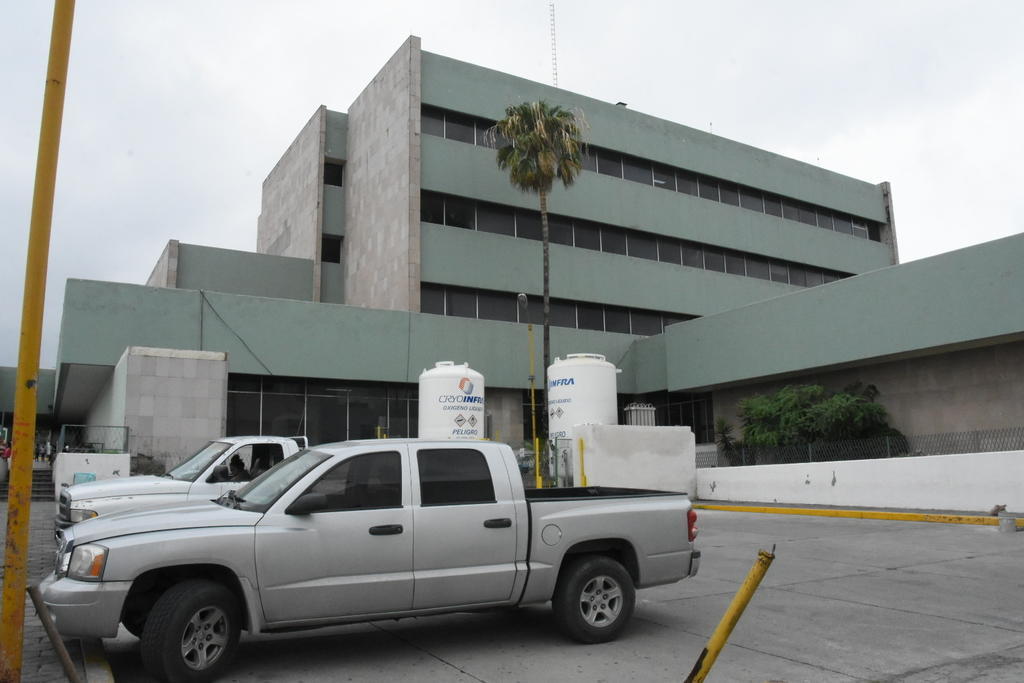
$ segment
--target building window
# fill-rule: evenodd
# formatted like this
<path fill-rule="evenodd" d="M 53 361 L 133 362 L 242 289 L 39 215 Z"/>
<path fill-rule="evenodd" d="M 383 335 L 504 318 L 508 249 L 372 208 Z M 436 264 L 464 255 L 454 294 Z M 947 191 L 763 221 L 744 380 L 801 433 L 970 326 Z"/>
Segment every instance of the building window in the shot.
<path fill-rule="evenodd" d="M 324 180 L 324 184 L 330 186 L 343 187 L 344 168 L 343 164 L 325 161 L 323 170 Z"/>
<path fill-rule="evenodd" d="M 342 245 L 343 237 L 324 234 L 321 239 L 321 262 L 337 263 L 341 262 Z"/>

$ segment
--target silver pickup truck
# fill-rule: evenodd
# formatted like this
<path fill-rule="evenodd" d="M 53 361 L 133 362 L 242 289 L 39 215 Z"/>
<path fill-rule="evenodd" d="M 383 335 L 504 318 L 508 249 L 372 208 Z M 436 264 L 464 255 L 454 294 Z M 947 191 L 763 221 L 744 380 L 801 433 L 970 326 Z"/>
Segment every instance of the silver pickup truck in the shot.
<path fill-rule="evenodd" d="M 494 442 L 375 440 L 323 445 L 292 456 L 239 490 L 210 503 L 116 514 L 85 521 L 61 532 L 54 573 L 44 580 L 41 591 L 62 636 L 113 637 L 121 624 L 140 638 L 140 654 L 147 669 L 161 680 L 210 680 L 228 668 L 243 629 L 255 633 L 552 601 L 555 622 L 568 637 L 591 644 L 616 638 L 632 615 L 636 589 L 677 581 L 697 573 L 701 553 L 693 548 L 697 518 L 685 493 L 595 487 L 525 491 L 512 449 Z"/>

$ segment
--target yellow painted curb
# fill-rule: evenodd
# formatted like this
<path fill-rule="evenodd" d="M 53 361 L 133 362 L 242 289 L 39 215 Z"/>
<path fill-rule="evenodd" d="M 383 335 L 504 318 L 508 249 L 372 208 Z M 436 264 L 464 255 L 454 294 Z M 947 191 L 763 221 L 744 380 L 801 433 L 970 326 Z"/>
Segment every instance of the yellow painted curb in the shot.
<path fill-rule="evenodd" d="M 847 518 L 958 524 L 998 526 L 1000 518 L 991 516 L 964 515 L 929 513 L 895 512 L 868 510 L 857 510 L 800 508 L 697 503 L 692 506 L 696 509 L 762 513 L 773 514 L 784 514 Z M 1017 527 L 1024 528 L 1024 519 L 1018 518 L 1016 522 Z"/>
<path fill-rule="evenodd" d="M 89 683 L 114 683 L 114 677 L 106 656 L 101 639 L 81 639 L 81 645 L 83 654 L 85 673 L 85 680 Z"/>

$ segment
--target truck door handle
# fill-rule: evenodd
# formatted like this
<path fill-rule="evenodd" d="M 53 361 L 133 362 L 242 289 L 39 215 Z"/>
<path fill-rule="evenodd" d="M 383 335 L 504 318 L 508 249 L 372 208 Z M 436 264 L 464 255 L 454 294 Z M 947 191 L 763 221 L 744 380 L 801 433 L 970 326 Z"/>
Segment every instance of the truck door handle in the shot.
<path fill-rule="evenodd" d="M 512 523 L 511 518 L 497 518 L 495 519 L 491 519 L 484 521 L 483 525 L 487 528 L 506 528 L 511 527 Z"/>
<path fill-rule="evenodd" d="M 392 535 L 401 534 L 403 531 L 403 526 L 399 524 L 394 524 L 390 525 L 383 525 L 371 527 L 369 529 L 369 534 L 377 536 L 382 535 Z"/>

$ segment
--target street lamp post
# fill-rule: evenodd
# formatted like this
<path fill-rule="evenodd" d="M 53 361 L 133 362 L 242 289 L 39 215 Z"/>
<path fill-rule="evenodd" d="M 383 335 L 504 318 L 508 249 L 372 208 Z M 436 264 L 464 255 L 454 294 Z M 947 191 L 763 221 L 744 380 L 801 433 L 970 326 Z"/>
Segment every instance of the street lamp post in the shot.
<path fill-rule="evenodd" d="M 517 300 L 520 308 L 527 323 L 529 354 L 529 371 L 530 393 L 532 439 L 535 457 L 535 482 L 536 488 L 543 488 L 541 469 L 539 441 L 537 434 L 535 388 L 535 346 L 533 330 L 533 326 L 528 314 L 528 296 L 524 293 L 518 293 Z"/>

